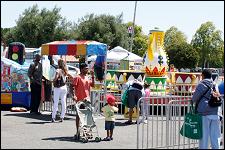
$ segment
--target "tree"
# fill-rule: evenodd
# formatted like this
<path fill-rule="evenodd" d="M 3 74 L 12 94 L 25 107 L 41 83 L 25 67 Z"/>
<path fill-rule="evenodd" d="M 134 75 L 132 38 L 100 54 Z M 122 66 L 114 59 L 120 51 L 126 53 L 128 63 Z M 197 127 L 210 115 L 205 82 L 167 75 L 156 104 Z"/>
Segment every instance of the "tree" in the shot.
<path fill-rule="evenodd" d="M 164 48 L 168 55 L 169 59 L 169 64 L 167 65 L 174 64 L 176 68 L 177 67 L 180 66 L 179 61 L 176 60 L 180 57 L 176 58 L 177 56 L 175 55 L 179 55 L 176 53 L 179 52 L 179 49 L 184 46 L 185 48 L 190 47 L 188 46 L 187 45 L 187 39 L 186 35 L 182 32 L 178 30 L 179 29 L 174 26 L 171 26 L 165 33 L 164 44 Z M 184 54 L 183 53 L 181 59 L 185 59 L 186 55 Z M 180 53 L 182 53 L 181 51 Z"/>
<path fill-rule="evenodd" d="M 143 57 L 147 49 L 148 44 L 147 46 L 147 44 L 148 36 L 144 35 L 142 31 L 142 27 L 137 25 L 135 25 L 134 30 L 134 36 L 132 48 L 132 52 L 142 57 Z M 130 27 L 131 25 L 132 27 L 132 22 L 128 22 L 126 25 L 126 28 Z M 129 46 L 128 50 L 130 50 L 130 46 Z M 132 39 L 128 40 L 131 41 L 131 40 Z M 130 42 L 128 43 L 130 44 Z M 131 35 L 130 36 L 131 38 Z"/>
<path fill-rule="evenodd" d="M 39 10 L 37 5 L 33 5 L 35 6 L 30 7 L 24 11 L 17 21 L 17 25 L 15 28 L 15 36 L 17 41 L 24 43 L 26 47 L 40 47 L 42 43 L 47 43 L 56 40 L 63 40 L 68 38 L 68 34 L 67 33 L 68 27 L 70 27 L 70 23 L 65 21 L 67 20 L 58 13 L 60 12 L 60 8 L 55 7 L 50 11 L 45 8 L 40 11 Z"/>
<path fill-rule="evenodd" d="M 8 46 L 10 43 L 15 42 L 14 32 L 15 32 L 14 28 L 1 28 L 1 38 L 2 42 L 6 45 L 3 46 Z"/>
<path fill-rule="evenodd" d="M 170 64 L 174 64 L 176 68 L 180 69 L 183 68 L 195 68 L 199 59 L 199 55 L 198 55 L 196 50 L 189 44 L 184 42 L 178 45 L 173 46 L 171 49 L 169 49 L 167 53 L 170 61 Z"/>
<path fill-rule="evenodd" d="M 206 67 L 222 67 L 223 65 L 224 46 L 224 42 L 222 39 L 221 35 L 221 31 L 216 29 L 213 23 L 209 21 L 207 22 L 202 24 L 198 30 L 196 32 L 191 42 L 191 43 L 193 46 L 198 52 L 201 57 L 199 62 L 201 65 L 202 69 Z"/>
<path fill-rule="evenodd" d="M 111 48 L 113 48 L 119 45 L 120 46 L 126 48 L 128 48 L 128 35 L 126 26 L 122 23 L 122 17 L 123 15 L 121 14 L 116 17 L 109 15 L 104 15 L 106 14 L 100 15 L 98 16 L 93 14 L 89 14 L 79 19 L 79 21 L 75 31 L 77 32 L 76 39 L 81 40 L 93 40 L 108 44 Z"/>
<path fill-rule="evenodd" d="M 187 43 L 187 39 L 186 35 L 182 32 L 178 30 L 179 29 L 174 26 L 170 27 L 165 33 L 164 43 L 164 47 L 166 51 L 173 47 L 173 46 L 182 44 L 183 43 Z"/>

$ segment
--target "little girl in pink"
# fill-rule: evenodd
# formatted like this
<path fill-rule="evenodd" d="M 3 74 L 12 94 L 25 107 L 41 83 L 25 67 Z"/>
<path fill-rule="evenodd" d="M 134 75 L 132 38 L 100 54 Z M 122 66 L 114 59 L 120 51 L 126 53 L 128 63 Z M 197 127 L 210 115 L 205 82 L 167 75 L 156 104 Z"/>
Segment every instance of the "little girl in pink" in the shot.
<path fill-rule="evenodd" d="M 148 104 L 147 106 L 149 99 L 150 95 L 150 91 L 149 87 L 150 85 L 149 84 L 145 82 L 144 84 L 145 98 L 144 102 L 144 106 L 142 110 L 143 118 L 147 119 L 148 109 Z"/>

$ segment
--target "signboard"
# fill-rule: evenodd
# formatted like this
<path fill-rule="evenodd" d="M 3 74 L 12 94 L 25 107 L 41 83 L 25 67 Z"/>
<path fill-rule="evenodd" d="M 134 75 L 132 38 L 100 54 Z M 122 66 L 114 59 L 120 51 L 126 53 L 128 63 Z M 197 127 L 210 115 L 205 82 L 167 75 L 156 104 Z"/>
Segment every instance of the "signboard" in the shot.
<path fill-rule="evenodd" d="M 128 33 L 131 34 L 133 33 L 133 27 L 131 26 L 129 27 L 128 28 Z"/>

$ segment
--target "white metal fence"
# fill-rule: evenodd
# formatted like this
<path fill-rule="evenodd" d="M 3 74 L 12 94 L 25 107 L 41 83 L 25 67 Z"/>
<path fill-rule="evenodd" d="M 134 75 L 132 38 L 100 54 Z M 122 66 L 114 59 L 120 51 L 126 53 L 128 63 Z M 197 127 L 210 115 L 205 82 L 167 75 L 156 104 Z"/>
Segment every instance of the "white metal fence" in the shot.
<path fill-rule="evenodd" d="M 179 132 L 181 128 L 184 121 L 184 117 L 187 112 L 189 112 L 191 104 L 191 96 L 167 96 L 163 97 L 153 97 L 143 98 L 139 99 L 137 108 L 140 108 L 138 119 L 137 128 L 137 149 L 161 148 L 166 149 L 164 148 L 171 149 L 183 149 L 198 148 L 198 140 L 194 140 L 186 138 L 181 136 Z M 224 132 L 224 121 L 222 124 L 222 143 L 221 147 L 224 147 L 224 140 L 223 136 Z M 224 104 L 223 107 L 224 109 Z"/>

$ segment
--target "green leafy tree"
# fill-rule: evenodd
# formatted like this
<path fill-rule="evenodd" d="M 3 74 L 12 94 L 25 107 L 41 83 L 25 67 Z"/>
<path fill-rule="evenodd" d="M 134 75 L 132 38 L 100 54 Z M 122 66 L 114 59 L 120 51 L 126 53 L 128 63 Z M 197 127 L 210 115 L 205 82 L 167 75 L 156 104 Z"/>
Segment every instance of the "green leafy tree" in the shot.
<path fill-rule="evenodd" d="M 164 43 L 164 48 L 168 55 L 169 59 L 168 64 L 169 62 L 169 66 L 170 64 L 174 64 L 176 68 L 178 65 L 179 67 L 179 62 L 176 61 L 177 58 L 175 58 L 177 54 L 178 50 L 177 48 L 179 48 L 187 44 L 187 38 L 185 34 L 183 32 L 179 31 L 177 27 L 173 26 L 171 27 L 165 32 Z M 183 55 L 182 58 L 186 56 L 184 55 Z"/>
<path fill-rule="evenodd" d="M 6 34 L 8 34 L 10 32 L 10 28 L 1 28 L 1 39 L 2 41 L 6 41 L 6 37 L 7 39 Z"/>
<path fill-rule="evenodd" d="M 198 52 L 200 56 L 199 64 L 200 64 L 202 68 L 209 67 L 222 67 L 223 65 L 224 46 L 224 42 L 221 36 L 222 31 L 216 29 L 213 23 L 209 21 L 207 22 L 202 24 L 198 30 L 196 32 L 191 42 L 191 43 L 193 46 Z"/>
<path fill-rule="evenodd" d="M 122 14 L 116 17 L 109 15 L 104 15 L 106 14 L 100 15 L 98 16 L 93 14 L 89 14 L 79 19 L 79 21 L 75 31 L 78 33 L 74 36 L 74 37 L 79 40 L 94 40 L 100 42 L 105 43 L 111 47 L 109 48 L 115 48 L 113 47 L 120 46 L 126 48 L 128 48 L 128 35 L 126 27 L 122 22 Z"/>
<path fill-rule="evenodd" d="M 169 50 L 169 49 L 174 47 L 175 45 L 179 45 L 183 43 L 187 43 L 187 39 L 186 35 L 182 32 L 178 30 L 179 29 L 174 26 L 170 27 L 165 33 L 164 43 L 164 47 L 166 51 Z"/>
<path fill-rule="evenodd" d="M 17 21 L 17 25 L 15 29 L 15 36 L 17 41 L 24 43 L 26 47 L 39 47 L 42 45 L 40 44 L 51 42 L 55 40 L 63 40 L 68 38 L 68 36 L 67 31 L 70 26 L 70 23 L 65 21 L 67 20 L 61 16 L 60 13 L 60 8 L 55 7 L 51 10 L 46 10 L 48 9 L 44 8 L 41 10 L 38 9 L 38 5 L 33 5 L 35 6 L 30 7 L 24 11 Z"/>
<path fill-rule="evenodd" d="M 173 46 L 171 49 L 169 49 L 167 53 L 170 61 L 170 64 L 174 64 L 176 68 L 180 69 L 183 68 L 195 68 L 199 59 L 199 55 L 198 55 L 196 50 L 189 44 L 184 42 L 178 45 Z"/>
<path fill-rule="evenodd" d="M 6 45 L 3 46 L 8 46 L 10 43 L 15 42 L 14 32 L 15 32 L 14 28 L 1 28 L 1 38 L 2 42 Z"/>

